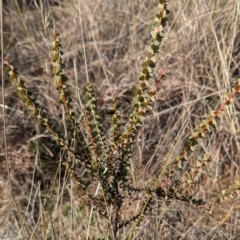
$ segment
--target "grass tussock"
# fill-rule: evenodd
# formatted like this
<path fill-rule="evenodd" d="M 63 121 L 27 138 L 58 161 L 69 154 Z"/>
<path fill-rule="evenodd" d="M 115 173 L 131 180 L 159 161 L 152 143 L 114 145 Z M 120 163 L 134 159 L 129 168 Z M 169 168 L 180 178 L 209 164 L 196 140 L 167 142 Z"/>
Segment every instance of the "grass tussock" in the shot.
<path fill-rule="evenodd" d="M 121 116 L 121 130 L 126 129 L 131 114 L 136 110 L 131 101 L 138 91 L 139 76 L 151 38 L 152 25 L 157 9 L 158 1 L 64 1 L 2 1 L 3 28 L 1 32 L 3 37 L 2 52 L 5 59 L 11 59 L 11 65 L 17 67 L 20 79 L 24 79 L 27 87 L 31 90 L 48 117 L 56 122 L 50 126 L 62 132 L 64 139 L 75 139 L 69 143 L 79 157 L 80 161 L 75 161 L 66 147 L 62 148 L 60 140 L 53 137 L 52 132 L 32 116 L 32 112 L 19 97 L 16 88 L 2 68 L 1 73 L 5 82 L 1 82 L 2 93 L 1 116 L 0 165 L 0 239 L 201 239 L 240 239 L 239 209 L 240 205 L 238 187 L 240 158 L 238 85 L 240 52 L 239 3 L 235 1 L 170 1 L 168 7 L 170 12 L 165 30 L 167 36 L 161 41 L 160 54 L 156 54 L 156 66 L 153 70 L 153 79 L 150 84 L 158 83 L 159 76 L 166 72 L 166 77 L 162 79 L 155 102 L 149 112 L 145 117 L 131 144 L 131 160 L 129 161 L 127 181 L 135 190 L 130 191 L 122 190 L 118 196 L 125 195 L 121 210 L 117 213 L 113 200 L 107 195 L 109 186 L 104 187 L 101 178 L 92 179 L 88 173 L 94 171 L 96 165 L 92 164 L 90 170 L 85 168 L 82 149 L 71 130 L 71 117 L 67 120 L 67 108 L 76 113 L 80 131 L 92 151 L 94 144 L 91 140 L 91 135 L 84 135 L 85 130 L 90 132 L 92 125 L 86 121 L 94 108 L 83 111 L 93 97 L 89 97 L 89 83 L 91 83 L 96 100 L 97 115 L 92 116 L 99 116 L 104 143 L 109 141 L 116 126 L 111 122 L 118 110 Z M 63 51 L 64 74 L 68 77 L 67 87 L 74 101 L 70 104 L 68 97 L 59 104 L 59 84 L 53 80 L 53 72 L 57 72 L 52 65 L 52 36 L 55 31 L 59 32 Z M 217 117 L 218 113 L 210 110 L 217 110 L 224 106 L 224 112 L 214 125 L 212 120 L 205 125 L 212 131 L 204 130 L 197 135 L 201 139 L 194 151 L 186 150 L 186 142 L 191 139 L 203 120 Z M 77 187 L 70 170 L 74 170 L 74 174 L 83 181 L 89 192 L 105 200 L 98 204 L 96 199 Z M 134 219 L 120 228 L 121 221 L 125 222 L 140 212 L 144 212 L 144 217 Z M 155 197 L 146 211 L 142 211 L 151 193 Z M 197 204 L 194 199 L 202 199 L 212 208 L 210 213 L 205 205 Z M 176 187 L 178 195 L 169 195 L 172 185 Z M 66 159 L 71 159 L 71 169 L 63 165 Z M 232 199 L 224 197 L 230 187 Z M 183 197 L 190 195 L 194 197 L 192 203 Z M 119 108 L 113 104 L 115 97 L 118 101 Z M 108 215 L 104 215 L 99 209 L 104 209 Z M 234 100 L 232 95 L 225 95 L 235 91 Z M 113 222 L 113 212 L 118 216 Z M 197 181 L 191 184 L 190 181 L 196 177 Z M 186 151 L 189 159 L 184 161 Z M 174 169 L 172 175 L 170 167 Z M 181 182 L 180 186 L 174 185 Z"/>

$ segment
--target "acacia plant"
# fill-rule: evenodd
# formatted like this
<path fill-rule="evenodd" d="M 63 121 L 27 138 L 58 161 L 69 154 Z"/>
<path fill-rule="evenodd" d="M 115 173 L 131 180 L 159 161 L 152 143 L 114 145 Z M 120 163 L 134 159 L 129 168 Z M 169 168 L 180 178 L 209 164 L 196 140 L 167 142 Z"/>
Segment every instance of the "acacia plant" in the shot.
<path fill-rule="evenodd" d="M 207 202 L 201 199 L 195 199 L 192 193 L 203 168 L 211 162 L 211 156 L 203 156 L 201 161 L 196 162 L 196 168 L 189 172 L 183 173 L 180 179 L 173 179 L 176 172 L 182 169 L 183 163 L 188 160 L 188 155 L 196 149 L 200 141 L 216 122 L 240 90 L 240 80 L 227 96 L 225 101 L 219 109 L 211 111 L 209 117 L 200 124 L 199 128 L 194 131 L 177 158 L 169 164 L 159 176 L 158 180 L 153 188 L 145 186 L 141 188 L 132 187 L 129 177 L 130 164 L 134 141 L 139 130 L 142 126 L 144 118 L 151 108 L 161 87 L 161 81 L 166 75 L 164 69 L 155 82 L 153 78 L 153 70 L 156 66 L 156 56 L 160 50 L 160 45 L 165 35 L 164 29 L 169 12 L 167 0 L 159 0 L 158 10 L 153 25 L 153 29 L 151 33 L 152 39 L 147 49 L 146 59 L 142 66 L 133 103 L 133 110 L 125 127 L 122 123 L 118 99 L 113 99 L 114 111 L 112 119 L 112 134 L 110 138 L 106 137 L 102 127 L 97 107 L 97 102 L 92 85 L 89 81 L 86 88 L 87 94 L 87 100 L 85 106 L 80 113 L 73 110 L 71 92 L 67 77 L 64 71 L 63 56 L 60 34 L 55 32 L 53 36 L 53 45 L 51 49 L 51 56 L 56 89 L 59 93 L 59 102 L 64 108 L 69 129 L 67 138 L 58 128 L 53 119 L 49 118 L 45 110 L 40 105 L 17 71 L 11 64 L 9 60 L 5 61 L 10 78 L 17 88 L 20 96 L 27 106 L 33 109 L 33 116 L 39 119 L 40 123 L 46 127 L 57 140 L 65 153 L 65 159 L 63 163 L 70 178 L 76 185 L 84 198 L 84 204 L 90 206 L 102 216 L 110 220 L 110 228 L 114 238 L 118 236 L 120 229 L 130 224 L 137 225 L 151 208 L 155 199 L 164 199 L 184 201 L 211 211 L 215 205 L 227 197 L 240 193 L 240 182 Z M 134 193 L 140 193 L 144 196 L 141 210 L 136 214 L 123 219 L 122 210 L 128 195 L 132 201 Z M 88 179 L 95 184 L 96 188 L 90 188 L 88 183 L 76 174 L 74 166 L 81 165 L 87 170 Z M 80 152 L 75 151 L 75 145 L 81 148 Z M 130 239 L 134 231 L 134 226 L 129 236 Z M 82 117 L 78 118 L 81 113 Z"/>

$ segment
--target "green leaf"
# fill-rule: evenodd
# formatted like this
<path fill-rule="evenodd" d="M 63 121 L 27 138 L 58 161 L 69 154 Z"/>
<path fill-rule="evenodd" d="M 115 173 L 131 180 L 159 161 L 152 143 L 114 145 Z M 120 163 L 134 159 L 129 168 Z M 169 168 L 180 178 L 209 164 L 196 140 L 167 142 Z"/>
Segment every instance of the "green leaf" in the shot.
<path fill-rule="evenodd" d="M 201 167 L 202 166 L 202 162 L 201 161 L 197 161 L 197 165 L 196 163 L 197 167 Z"/>
<path fill-rule="evenodd" d="M 228 99 L 233 97 L 233 93 L 228 93 L 226 96 L 227 100 Z"/>
<path fill-rule="evenodd" d="M 178 168 L 181 169 L 182 169 L 182 164 L 181 160 L 178 164 Z"/>
<path fill-rule="evenodd" d="M 122 139 L 126 139 L 128 136 L 126 133 L 121 136 Z"/>
<path fill-rule="evenodd" d="M 145 100 L 144 96 L 140 95 L 138 98 L 139 103 L 140 101 L 142 104 Z"/>
<path fill-rule="evenodd" d="M 146 68 L 145 67 L 142 71 L 143 74 L 147 75 L 148 73 L 148 69 Z"/>
<path fill-rule="evenodd" d="M 159 27 L 160 23 L 160 19 L 156 18 L 156 19 L 153 24 L 154 29 L 155 28 Z"/>
<path fill-rule="evenodd" d="M 140 81 L 142 81 L 146 79 L 146 74 L 141 73 L 140 77 L 139 78 Z"/>
<path fill-rule="evenodd" d="M 71 96 L 71 92 L 69 91 L 65 91 L 65 96 L 67 97 Z"/>
<path fill-rule="evenodd" d="M 151 55 L 154 56 L 154 54 L 152 50 L 151 46 L 149 46 L 145 49 L 149 52 L 147 53 Z"/>
<path fill-rule="evenodd" d="M 156 66 L 157 65 L 153 62 L 151 62 L 149 66 L 152 68 L 155 68 Z"/>
<path fill-rule="evenodd" d="M 198 137 L 199 132 L 193 132 L 192 135 L 193 139 L 194 138 Z"/>
<path fill-rule="evenodd" d="M 33 116 L 35 117 L 39 117 L 39 112 L 40 114 L 39 110 L 35 110 Z"/>
<path fill-rule="evenodd" d="M 169 20 L 165 17 L 163 18 L 162 19 L 161 25 L 164 27 L 166 26 L 166 22 Z M 165 37 L 165 36 L 164 35 L 164 37 Z"/>
<path fill-rule="evenodd" d="M 199 134 L 199 138 L 204 138 L 205 137 L 205 133 L 204 132 L 200 132 Z"/>
<path fill-rule="evenodd" d="M 190 147 L 190 151 L 193 152 L 194 152 L 194 151 L 196 147 L 196 145 L 191 145 Z"/>
<path fill-rule="evenodd" d="M 208 125 L 208 120 L 203 120 L 202 122 L 203 126 Z"/>
<path fill-rule="evenodd" d="M 26 102 L 27 107 L 28 106 L 31 106 L 32 104 L 32 103 L 31 99 L 28 98 Z"/>
<path fill-rule="evenodd" d="M 157 30 L 158 29 L 153 29 L 155 30 L 151 31 L 151 36 L 155 39 L 156 38 Z"/>
<path fill-rule="evenodd" d="M 161 43 L 157 40 L 156 40 L 152 43 L 156 46 L 159 46 L 160 44 Z"/>
<path fill-rule="evenodd" d="M 27 91 L 27 93 L 30 97 L 33 93 L 31 91 Z"/>
<path fill-rule="evenodd" d="M 216 125 L 216 120 L 215 119 L 211 119 L 213 120 L 208 123 L 211 125 Z"/>
<path fill-rule="evenodd" d="M 194 183 L 192 179 L 187 179 L 187 183 L 189 184 L 193 184 Z"/>
<path fill-rule="evenodd" d="M 16 77 L 14 71 L 9 71 L 9 73 L 10 79 L 14 79 Z"/>
<path fill-rule="evenodd" d="M 163 38 L 166 36 L 166 33 L 163 31 L 160 32 L 160 37 Z"/>
<path fill-rule="evenodd" d="M 141 89 L 137 89 L 137 93 L 136 91 L 137 95 L 141 95 L 142 94 L 142 90 Z"/>
<path fill-rule="evenodd" d="M 153 43 L 151 46 L 152 50 L 153 48 L 154 53 L 159 53 L 159 46 L 155 46 Z"/>

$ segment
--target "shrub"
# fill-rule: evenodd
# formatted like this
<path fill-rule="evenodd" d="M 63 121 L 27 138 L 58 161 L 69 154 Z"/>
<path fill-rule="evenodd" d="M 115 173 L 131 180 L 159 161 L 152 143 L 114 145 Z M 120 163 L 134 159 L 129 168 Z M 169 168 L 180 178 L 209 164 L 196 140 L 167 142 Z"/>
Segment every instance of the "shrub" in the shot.
<path fill-rule="evenodd" d="M 158 10 L 153 24 L 153 28 L 151 32 L 152 40 L 147 49 L 146 59 L 142 66 L 135 95 L 132 101 L 133 109 L 126 124 L 123 124 L 118 98 L 112 99 L 113 111 L 110 137 L 103 129 L 103 121 L 99 115 L 97 100 L 95 96 L 92 83 L 87 82 L 85 105 L 80 112 L 74 112 L 72 90 L 69 84 L 63 61 L 63 52 L 59 33 L 55 32 L 53 36 L 53 45 L 51 49 L 51 58 L 56 89 L 59 93 L 59 104 L 63 107 L 66 120 L 67 136 L 59 126 L 61 121 L 57 122 L 49 117 L 46 110 L 38 102 L 34 92 L 30 91 L 18 72 L 8 60 L 5 61 L 6 69 L 12 81 L 18 90 L 20 97 L 33 112 L 33 116 L 37 118 L 41 125 L 45 126 L 59 144 L 65 160 L 61 164 L 65 166 L 69 178 L 75 183 L 82 198 L 81 206 L 89 206 L 95 212 L 109 221 L 108 235 L 115 239 L 120 237 L 120 232 L 128 226 L 132 226 L 126 235 L 128 239 L 133 238 L 136 227 L 152 209 L 156 200 L 161 199 L 168 201 L 176 200 L 189 203 L 199 208 L 211 212 L 216 205 L 227 198 L 240 196 L 240 183 L 236 182 L 232 187 L 223 190 L 219 195 L 206 201 L 195 196 L 194 190 L 200 184 L 199 179 L 204 168 L 208 167 L 212 160 L 211 155 L 204 155 L 196 162 L 196 166 L 178 177 L 176 173 L 183 170 L 184 163 L 188 161 L 188 157 L 197 147 L 205 136 L 217 123 L 217 119 L 223 115 L 229 104 L 233 102 L 235 97 L 240 90 L 240 78 L 219 109 L 210 111 L 209 115 L 193 132 L 174 161 L 162 167 L 154 186 L 135 187 L 132 183 L 130 173 L 130 167 L 134 144 L 138 134 L 161 88 L 161 81 L 167 76 L 164 68 L 156 80 L 152 80 L 156 63 L 156 56 L 160 51 L 160 44 L 165 36 L 164 27 L 166 26 L 168 11 L 168 0 L 159 0 Z M 124 213 L 127 203 L 135 201 L 141 201 L 141 209 L 136 213 Z M 84 168 L 86 173 L 80 176 L 76 171 L 76 166 Z"/>

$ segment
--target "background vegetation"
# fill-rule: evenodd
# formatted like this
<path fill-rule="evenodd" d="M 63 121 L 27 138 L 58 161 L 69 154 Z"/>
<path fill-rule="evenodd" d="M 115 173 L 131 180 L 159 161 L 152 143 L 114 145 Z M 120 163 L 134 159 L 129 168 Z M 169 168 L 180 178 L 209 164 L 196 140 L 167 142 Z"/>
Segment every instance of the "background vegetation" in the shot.
<path fill-rule="evenodd" d="M 131 100 L 135 92 L 141 66 L 146 54 L 145 47 L 149 44 L 151 27 L 156 11 L 158 1 L 109 1 L 105 0 L 87 1 L 38 1 L 19 1 L 3 1 L 3 49 L 4 59 L 9 57 L 52 118 L 56 119 L 64 125 L 65 121 L 63 111 L 58 104 L 58 98 L 52 77 L 50 52 L 53 30 L 60 32 L 64 51 L 65 70 L 77 101 L 74 106 L 77 111 L 84 98 L 87 77 L 93 83 L 97 95 L 99 112 L 102 119 L 103 128 L 106 133 L 111 126 L 112 109 L 111 96 L 119 96 L 122 116 L 126 122 L 132 109 Z M 161 89 L 154 107 L 146 119 L 134 145 L 134 151 L 131 164 L 131 180 L 135 186 L 152 186 L 164 166 L 176 157 L 193 130 L 213 110 L 218 108 L 226 95 L 236 83 L 239 76 L 240 40 L 239 10 L 240 4 L 238 0 L 194 1 L 196 0 L 170 1 L 169 8 L 171 12 L 166 30 L 167 36 L 162 43 L 161 52 L 157 59 L 156 78 L 165 67 L 168 76 L 161 82 Z M 60 162 L 63 156 L 58 145 L 49 132 L 39 125 L 19 98 L 17 91 L 1 69 L 5 79 L 4 93 L 6 110 L 5 127 L 1 113 L 1 132 L 6 131 L 8 159 L 7 163 L 3 136 L 0 140 L 0 159 L 1 163 L 0 174 L 0 224 L 0 239 L 30 239 L 25 222 L 39 239 L 54 239 L 54 234 L 59 239 L 104 239 L 108 234 L 108 223 L 99 214 L 92 214 L 91 209 L 83 205 L 84 200 L 68 177 Z M 225 200 L 215 208 L 211 214 L 181 201 L 157 201 L 151 210 L 137 228 L 134 239 L 240 239 L 239 209 L 240 205 L 238 198 Z M 218 123 L 201 143 L 200 147 L 191 155 L 181 174 L 190 170 L 203 154 L 210 154 L 212 161 L 203 172 L 195 192 L 196 196 L 207 200 L 239 180 L 240 149 L 239 132 L 239 96 L 238 96 Z M 123 215 L 130 215 L 139 207 L 138 202 L 130 200 Z M 118 238 L 123 239 L 129 233 L 127 227 Z M 75 170 L 80 174 L 84 175 L 79 168 Z M 12 188 L 13 195 L 9 194 Z"/>

